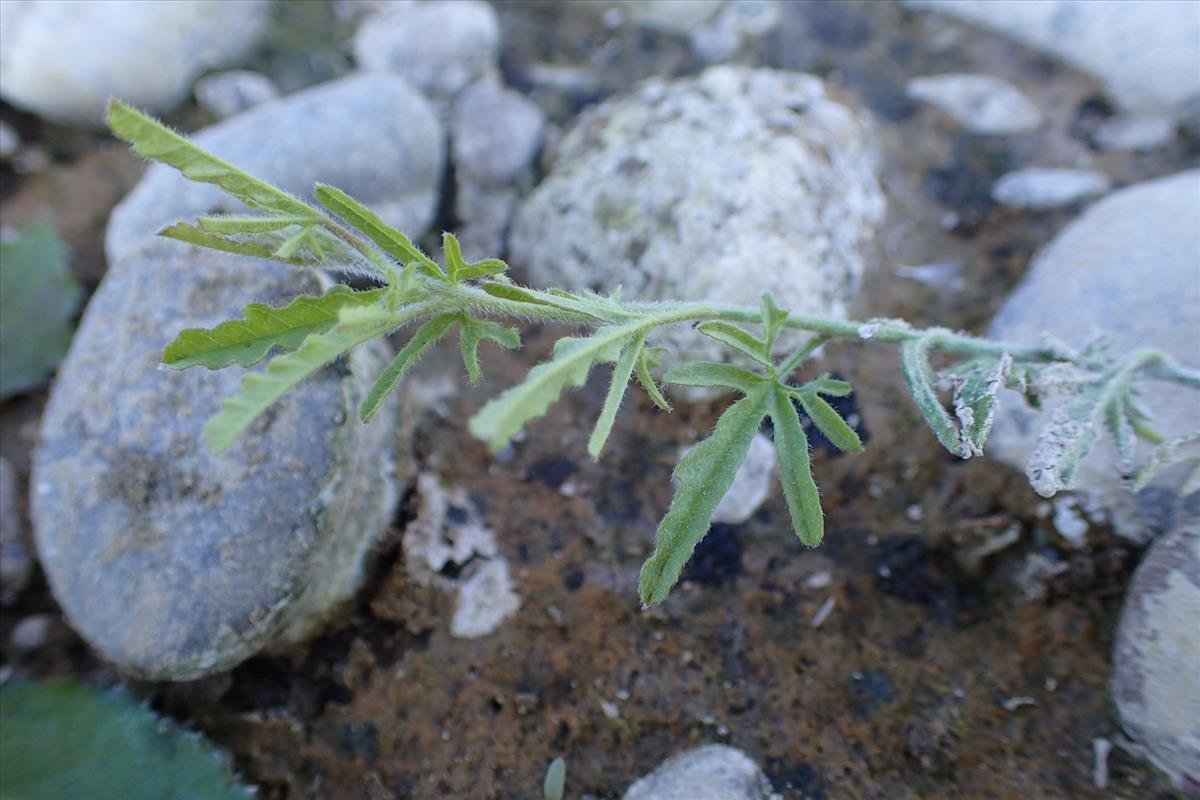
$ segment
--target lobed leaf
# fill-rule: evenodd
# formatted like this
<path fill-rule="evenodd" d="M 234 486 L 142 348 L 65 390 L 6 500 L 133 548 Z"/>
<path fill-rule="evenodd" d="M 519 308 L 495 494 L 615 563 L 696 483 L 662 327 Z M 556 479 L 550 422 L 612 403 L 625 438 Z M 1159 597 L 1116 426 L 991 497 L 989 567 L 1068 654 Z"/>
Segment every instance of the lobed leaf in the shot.
<path fill-rule="evenodd" d="M 701 333 L 727 345 L 765 366 L 772 366 L 766 346 L 763 342 L 739 326 L 720 320 L 715 320 L 702 323 L 697 328 Z"/>
<path fill-rule="evenodd" d="M 404 234 L 383 222 L 379 216 L 341 190 L 319 182 L 314 189 L 314 195 L 325 208 L 337 215 L 363 234 L 403 266 L 416 261 L 427 275 L 443 280 L 447 279 L 441 268 Z"/>
<path fill-rule="evenodd" d="M 175 168 L 191 181 L 215 184 L 228 194 L 240 200 L 250 207 L 308 219 L 319 222 L 325 219 L 322 214 L 299 199 L 239 169 L 207 152 L 161 123 L 118 100 L 110 100 L 108 111 L 108 124 L 113 133 L 133 146 L 134 151 L 145 158 L 163 163 Z"/>
<path fill-rule="evenodd" d="M 1040 431 L 1036 447 L 1026 467 L 1026 474 L 1036 492 L 1044 497 L 1051 497 L 1059 490 L 1071 488 L 1079 465 L 1094 443 L 1104 409 L 1104 392 L 1102 386 L 1098 385 L 1082 391 L 1072 400 L 1054 410 L 1049 421 Z"/>
<path fill-rule="evenodd" d="M 423 324 L 384 370 L 368 392 L 360 407 L 360 417 L 364 423 L 372 418 L 388 395 L 397 387 L 403 377 L 428 349 L 443 337 L 460 317 L 456 314 L 443 314 L 429 320 Z"/>
<path fill-rule="evenodd" d="M 664 383 L 702 387 L 718 387 L 732 388 L 747 395 L 766 380 L 762 375 L 734 365 L 712 362 L 691 362 L 671 368 L 663 376 Z"/>
<path fill-rule="evenodd" d="M 460 322 L 459 334 L 462 357 L 468 376 L 469 382 L 473 385 L 478 383 L 482 376 L 478 355 L 478 347 L 482 340 L 487 339 L 507 349 L 519 349 L 521 345 L 520 335 L 516 329 L 485 320 L 479 320 L 463 316 Z"/>
<path fill-rule="evenodd" d="M 772 391 L 768 412 L 772 421 L 780 482 L 790 514 L 793 528 L 802 543 L 808 546 L 816 546 L 823 539 L 823 514 L 818 490 L 812 476 L 808 442 L 789 392 L 777 384 Z M 824 403 L 817 395 L 810 393 L 809 397 Z M 830 412 L 841 422 L 840 417 L 830 408 Z M 858 436 L 851 431 L 857 441 Z"/>
<path fill-rule="evenodd" d="M 196 223 L 204 231 L 220 234 L 251 234 L 278 231 L 294 225 L 311 225 L 313 221 L 309 216 L 282 215 L 262 216 L 215 215 L 197 217 Z"/>
<path fill-rule="evenodd" d="M 772 397 L 770 386 L 760 382 L 750 393 L 732 405 L 722 414 L 711 436 L 690 450 L 680 461 L 673 474 L 678 486 L 669 509 L 658 527 L 654 551 L 642 568 L 639 579 L 639 593 L 643 604 L 647 607 L 661 603 L 678 580 L 683 568 L 698 543 L 708 531 L 712 514 L 732 483 L 738 469 L 744 460 Z"/>
<path fill-rule="evenodd" d="M 904 341 L 900 347 L 900 358 L 901 371 L 916 404 L 940 443 L 953 454 L 963 456 L 959 430 L 942 404 L 933 385 L 933 374 L 928 362 L 928 352 L 942 332 L 933 330 L 917 338 Z"/>
<path fill-rule="evenodd" d="M 248 372 L 243 377 L 240 392 L 224 401 L 221 411 L 206 424 L 203 435 L 213 452 L 223 452 L 260 415 L 284 394 L 305 378 L 353 347 L 398 326 L 403 321 L 382 309 L 370 314 L 363 314 L 349 322 L 341 320 L 327 332 L 308 336 L 297 350 L 273 358 L 263 372 Z"/>
<path fill-rule="evenodd" d="M 814 391 L 791 391 L 792 396 L 796 397 L 813 423 L 829 442 L 843 452 L 858 452 L 862 450 L 862 441 L 858 434 L 832 406 Z"/>
<path fill-rule="evenodd" d="M 582 386 L 592 367 L 597 363 L 616 360 L 627 345 L 636 338 L 645 335 L 648 323 L 638 322 L 619 326 L 606 326 L 596 329 L 591 336 L 584 338 L 564 338 L 557 342 L 552 360 L 534 367 L 522 383 L 506 391 L 488 403 L 470 420 L 469 428 L 474 435 L 488 442 L 493 450 L 503 447 L 528 421 L 542 415 L 566 388 Z"/>
<path fill-rule="evenodd" d="M 338 322 L 340 310 L 349 306 L 369 306 L 382 299 L 383 290 L 355 291 L 346 286 L 338 284 L 319 297 L 300 295 L 284 307 L 279 308 L 260 303 L 251 303 L 243 309 L 243 319 L 227 321 L 211 329 L 190 328 L 183 331 L 164 349 L 163 364 L 174 369 L 184 369 L 195 366 L 219 369 L 235 363 L 246 366 L 256 363 L 275 347 L 294 351 L 308 335 L 326 331 Z"/>
<path fill-rule="evenodd" d="M 1181 497 L 1200 490 L 1200 432 L 1174 437 L 1164 442 L 1154 450 L 1146 464 L 1138 471 L 1131 485 L 1132 491 L 1140 491 L 1145 488 L 1162 472 L 1178 464 L 1193 461 L 1197 462 L 1197 469 L 1188 476 L 1180 490 Z"/>
<path fill-rule="evenodd" d="M 826 373 L 806 383 L 799 391 L 819 394 L 834 397 L 845 397 L 852 393 L 853 389 L 850 383 L 844 380 L 835 379 Z"/>
<path fill-rule="evenodd" d="M 773 297 L 769 292 L 764 292 L 760 299 L 760 311 L 762 319 L 764 347 L 766 354 L 770 353 L 781 329 L 788 318 L 789 314 L 778 307 Z"/>
<path fill-rule="evenodd" d="M 609 389 L 601 412 L 594 427 L 588 443 L 588 452 L 593 459 L 597 460 L 610 433 L 629 381 L 640 358 L 645 339 L 644 333 L 637 337 L 627 346 L 614 366 Z"/>
<path fill-rule="evenodd" d="M 640 384 L 650 397 L 653 403 L 661 410 L 671 412 L 671 407 L 659 388 L 649 371 L 652 366 L 657 366 L 648 350 L 658 350 L 658 348 L 643 348 L 636 363 L 636 374 Z"/>
<path fill-rule="evenodd" d="M 976 362 L 977 366 L 956 380 L 953 403 L 960 427 L 960 454 L 967 458 L 983 454 L 983 446 L 993 426 L 999 391 L 1004 387 L 1012 364 L 1012 357 L 1004 353 L 993 366 L 986 361 Z"/>
<path fill-rule="evenodd" d="M 1126 407 L 1126 397 L 1124 393 L 1120 393 L 1110 398 L 1103 409 L 1104 423 L 1106 429 L 1116 445 L 1119 459 L 1119 468 L 1123 475 L 1130 472 L 1135 458 L 1136 450 L 1136 435 L 1131 416 Z"/>

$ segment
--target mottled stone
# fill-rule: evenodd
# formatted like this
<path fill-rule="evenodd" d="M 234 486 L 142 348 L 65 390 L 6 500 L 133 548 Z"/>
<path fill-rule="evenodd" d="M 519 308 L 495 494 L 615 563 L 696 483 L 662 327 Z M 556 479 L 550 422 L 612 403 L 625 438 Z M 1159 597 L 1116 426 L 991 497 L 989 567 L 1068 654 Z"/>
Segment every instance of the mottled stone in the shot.
<path fill-rule="evenodd" d="M 372 208 L 386 221 L 416 239 L 425 232 L 435 212 L 444 168 L 445 148 L 442 128 L 427 101 L 400 77 L 359 75 L 332 81 L 255 108 L 198 131 L 191 137 L 196 143 L 243 170 L 306 199 L 317 181 L 334 185 Z M 109 262 L 114 263 L 166 224 L 212 212 L 245 212 L 243 205 L 212 185 L 190 182 L 165 165 L 152 166 L 134 190 L 114 209 L 107 228 L 105 247 Z"/>
<path fill-rule="evenodd" d="M 624 795 L 624 800 L 770 800 L 776 797 L 768 780 L 756 763 L 742 751 L 725 745 L 705 745 L 675 755 L 630 787 Z"/>
<path fill-rule="evenodd" d="M 1124 603 L 1113 654 L 1112 694 L 1126 729 L 1146 750 L 1157 765 L 1180 782 L 1184 776 L 1200 784 L 1200 525 L 1193 523 L 1166 534 L 1153 543 L 1133 577 Z"/>
<path fill-rule="evenodd" d="M 160 367 L 161 348 L 182 328 L 212 325 L 237 315 L 248 299 L 279 304 L 302 291 L 320 291 L 314 274 L 241 257 L 195 249 L 167 240 L 153 240 L 112 266 L 91 301 L 59 374 L 42 421 L 41 443 L 35 453 L 31 495 L 36 547 L 53 592 L 71 625 L 101 654 L 124 670 L 152 679 L 187 679 L 229 668 L 266 647 L 300 640 L 314 631 L 336 605 L 359 587 L 365 555 L 389 524 L 410 465 L 406 450 L 397 448 L 398 402 L 390 399 L 368 426 L 354 412 L 389 355 L 382 341 L 364 346 L 296 386 L 224 453 L 214 455 L 202 441 L 201 427 L 238 388 L 243 369 L 171 371 Z"/>
<path fill-rule="evenodd" d="M 256 43 L 268 24 L 271 4 L 266 0 L 177 0 L 153 2 L 142 0 L 89 0 L 85 2 L 36 2 L 32 0 L 5 0 L 0 5 L 0 94 L 8 101 L 60 123 L 98 127 L 103 124 L 104 109 L 110 95 L 157 114 L 172 109 L 185 99 L 195 78 L 209 68 L 241 59 Z"/>
<path fill-rule="evenodd" d="M 510 238 L 512 261 L 534 285 L 612 292 L 620 287 L 626 299 L 653 300 L 681 298 L 757 306 L 762 292 L 771 290 L 781 307 L 797 312 L 843 317 L 864 272 L 862 248 L 871 237 L 885 205 L 875 173 L 876 149 L 869 128 L 853 110 L 826 97 L 819 79 L 796 73 L 717 66 L 694 78 L 668 82 L 653 79 L 631 93 L 585 111 L 559 143 L 551 172 L 519 208 Z M 729 350 L 689 329 L 667 329 L 655 334 L 681 360 L 723 358 Z"/>

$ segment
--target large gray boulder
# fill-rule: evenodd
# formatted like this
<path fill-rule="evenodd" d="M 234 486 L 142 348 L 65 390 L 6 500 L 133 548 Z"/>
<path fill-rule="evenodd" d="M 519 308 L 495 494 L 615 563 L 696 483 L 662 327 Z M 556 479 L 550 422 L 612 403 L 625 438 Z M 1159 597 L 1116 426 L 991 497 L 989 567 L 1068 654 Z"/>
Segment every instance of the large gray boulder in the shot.
<path fill-rule="evenodd" d="M 856 112 L 828 98 L 819 79 L 798 73 L 715 66 L 697 77 L 670 82 L 650 80 L 632 93 L 585 111 L 558 145 L 552 171 L 518 209 L 511 236 L 511 258 L 534 285 L 611 292 L 621 287 L 624 299 L 713 301 L 757 307 L 761 293 L 770 289 L 781 307 L 797 313 L 843 316 L 854 297 L 864 268 L 863 250 L 883 212 L 884 201 L 876 175 L 876 150 L 869 127 Z M 679 358 L 720 359 L 728 350 L 690 329 L 661 331 L 660 339 L 676 346 Z"/>
<path fill-rule="evenodd" d="M 1084 214 L 1065 228 L 1036 258 L 1027 275 L 999 311 L 988 332 L 989 337 L 1024 344 L 1040 344 L 1044 332 L 1078 347 L 1100 332 L 1114 336 L 1118 353 L 1146 345 L 1161 348 L 1193 370 L 1200 366 L 1200 173 L 1192 170 L 1125 188 L 1092 205 Z M 1080 467 L 1076 480 L 1090 508 L 1110 513 L 1119 533 L 1141 541 L 1169 528 L 1183 500 L 1175 494 L 1186 473 L 1176 470 L 1136 497 L 1122 487 L 1118 456 L 1110 441 L 1102 441 Z M 1035 414 L 1012 392 L 1005 392 L 987 453 L 1023 470 L 1035 449 L 1038 430 L 1050 418 L 1049 410 Z M 1200 405 L 1195 392 L 1179 386 L 1148 384 L 1151 390 L 1138 400 L 1154 415 L 1154 426 L 1170 437 L 1200 429 Z"/>
<path fill-rule="evenodd" d="M 445 150 L 443 130 L 426 99 L 399 77 L 381 75 L 345 77 L 256 107 L 193 134 L 193 141 L 239 168 L 306 199 L 317 181 L 335 185 L 374 209 L 384 220 L 416 238 L 426 231 L 435 212 L 444 168 Z M 244 207 L 212 185 L 192 183 L 167 166 L 155 165 L 112 214 L 106 233 L 106 253 L 110 264 L 122 259 L 145 238 L 171 222 L 211 212 L 245 212 Z"/>
<path fill-rule="evenodd" d="M 102 655 L 127 672 L 154 679 L 187 679 L 229 668 L 267 646 L 297 641 L 311 633 L 360 584 L 364 557 L 389 524 L 409 466 L 406 452 L 397 450 L 397 404 L 391 401 L 369 425 L 360 424 L 356 408 L 389 355 L 383 343 L 365 346 L 297 386 L 226 452 L 214 456 L 202 442 L 201 427 L 238 388 L 243 369 L 171 371 L 160 367 L 161 349 L 183 327 L 208 327 L 237 316 L 247 300 L 279 304 L 300 292 L 321 289 L 311 274 L 252 259 L 195 249 L 168 240 L 153 240 L 112 266 L 90 304 L 52 390 L 34 459 L 31 496 L 37 550 L 55 596 L 73 627 Z"/>
<path fill-rule="evenodd" d="M 101 127 L 108 98 L 112 95 L 154 113 L 167 112 L 186 99 L 194 79 L 209 68 L 238 60 L 257 42 L 269 22 L 269 0 L 169 0 L 89 0 L 85 2 L 38 2 L 34 0 L 5 0 L 0 5 L 0 94 L 8 101 L 59 123 Z"/>
<path fill-rule="evenodd" d="M 1041 0 L 1037 2 L 997 2 L 993 0 L 904 0 L 908 6 L 947 14 L 1000 32 L 1100 78 L 1115 101 L 1127 112 L 1142 113 L 1172 110 L 1200 94 L 1200 17 L 1195 2 L 1168 0 Z"/>

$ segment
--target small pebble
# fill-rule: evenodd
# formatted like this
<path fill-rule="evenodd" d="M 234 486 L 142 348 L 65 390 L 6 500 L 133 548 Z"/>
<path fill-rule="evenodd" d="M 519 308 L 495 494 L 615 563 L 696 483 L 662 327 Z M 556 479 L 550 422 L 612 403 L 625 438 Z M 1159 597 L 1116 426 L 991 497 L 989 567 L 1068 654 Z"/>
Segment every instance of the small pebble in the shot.
<path fill-rule="evenodd" d="M 985 74 L 955 73 L 911 79 L 907 85 L 907 94 L 912 98 L 936 106 L 974 133 L 1003 136 L 1032 132 L 1040 126 L 1042 119 L 1040 112 L 1019 89 L 1006 81 Z"/>
<path fill-rule="evenodd" d="M 1009 173 L 1001 177 L 992 188 L 992 197 L 997 202 L 1010 207 L 1036 211 L 1043 211 L 1070 205 L 1108 192 L 1113 184 L 1107 175 L 1096 170 L 1041 168 L 1028 168 Z"/>
<path fill-rule="evenodd" d="M 49 638 L 49 634 L 54 618 L 49 614 L 35 614 L 21 619 L 14 627 L 10 637 L 13 646 L 20 651 L 27 652 L 36 650 L 43 646 Z"/>
<path fill-rule="evenodd" d="M 242 70 L 232 70 L 209 75 L 199 80 L 194 87 L 196 98 L 200 105 L 215 116 L 222 119 L 242 112 L 248 109 L 279 97 L 279 91 L 270 78 L 257 72 Z"/>

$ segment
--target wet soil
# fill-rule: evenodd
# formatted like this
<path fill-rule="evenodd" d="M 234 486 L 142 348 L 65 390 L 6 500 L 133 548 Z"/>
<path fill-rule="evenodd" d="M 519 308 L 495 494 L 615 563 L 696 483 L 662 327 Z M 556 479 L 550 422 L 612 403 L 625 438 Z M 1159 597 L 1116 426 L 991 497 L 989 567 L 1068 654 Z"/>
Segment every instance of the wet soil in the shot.
<path fill-rule="evenodd" d="M 671 491 L 668 476 L 680 449 L 706 434 L 723 404 L 680 405 L 666 416 L 640 396 L 625 403 L 602 462 L 586 458 L 586 434 L 604 399 L 604 375 L 559 404 L 501 459 L 464 431 L 467 415 L 549 353 L 557 330 L 530 330 L 523 352 L 490 354 L 485 384 L 451 394 L 419 424 L 415 455 L 421 468 L 465 489 L 484 515 L 513 571 L 522 607 L 492 635 L 468 641 L 448 635 L 453 598 L 410 581 L 399 536 L 417 508 L 411 493 L 374 562 L 369 583 L 320 637 L 290 652 L 260 656 L 227 674 L 185 684 L 136 684 L 153 707 L 199 730 L 232 753 L 237 768 L 264 798 L 533 798 L 554 756 L 568 762 L 568 797 L 612 798 L 669 755 L 691 745 L 724 741 L 750 753 L 784 798 L 1173 798 L 1165 781 L 1118 748 L 1110 759 L 1110 788 L 1093 784 L 1093 738 L 1120 736 L 1107 685 L 1115 621 L 1137 551 L 1098 526 L 1082 552 L 1065 543 L 1021 475 L 988 460 L 961 462 L 940 451 L 910 404 L 889 349 L 831 347 L 821 366 L 851 379 L 867 451 L 847 457 L 818 446 L 814 458 L 827 516 L 827 542 L 811 551 L 797 543 L 778 495 L 744 524 L 715 526 L 665 605 L 643 613 L 636 600 L 635 580 Z M 1024 271 L 1032 254 L 1080 209 L 1033 216 L 996 208 L 987 191 L 998 174 L 1026 165 L 1094 164 L 1125 184 L 1195 164 L 1196 143 L 1181 140 L 1151 155 L 1093 152 L 1086 131 L 1106 110 L 1096 83 L 1003 40 L 880 2 L 785 3 L 781 27 L 742 61 L 816 72 L 841 96 L 872 109 L 878 119 L 890 207 L 856 313 L 980 330 Z M 506 38 L 502 65 L 509 83 L 532 92 L 560 124 L 582 106 L 650 74 L 685 74 L 699 68 L 683 39 L 597 23 L 550 3 L 499 4 Z M 53 166 L 32 174 L 2 173 L 4 225 L 50 207 L 72 247 L 75 267 L 91 285 L 100 278 L 103 219 L 140 169 L 113 145 L 43 126 L 3 108 L 27 139 L 53 152 Z M 1048 117 L 1042 131 L 1006 141 L 963 134 L 950 120 L 904 99 L 903 82 L 915 75 L 966 69 L 993 73 L 1020 85 Z M 0 618 L 2 669 L 107 684 L 119 679 L 64 625 L 40 575 Z M 25 480 L 44 392 L 5 403 L 0 449 Z M 55 618 L 44 645 L 23 651 L 11 641 L 16 622 L 37 612 Z M 1028 581 L 1026 567 L 1037 557 L 1061 566 L 1054 578 Z M 896 267 L 940 264 L 942 279 L 929 284 Z M 991 556 L 977 549 L 1010 530 L 1017 541 Z M 576 78 L 547 87 L 546 64 Z M 424 363 L 426 381 L 452 356 Z"/>

